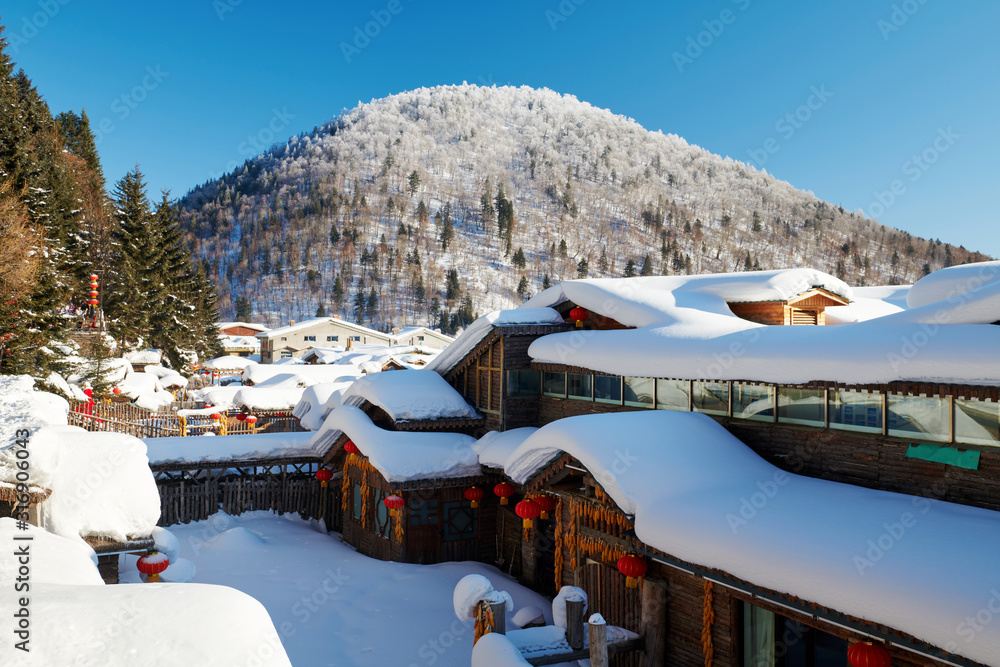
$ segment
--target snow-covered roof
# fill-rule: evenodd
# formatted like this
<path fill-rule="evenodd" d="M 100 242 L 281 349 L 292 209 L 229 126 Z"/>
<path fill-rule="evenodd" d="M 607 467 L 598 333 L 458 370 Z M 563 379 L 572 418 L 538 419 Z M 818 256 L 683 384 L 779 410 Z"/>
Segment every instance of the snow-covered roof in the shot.
<path fill-rule="evenodd" d="M 454 433 L 404 432 L 387 431 L 375 426 L 367 415 L 358 408 L 350 405 L 343 405 L 332 411 L 311 441 L 310 446 L 316 450 L 327 450 L 343 433 L 348 436 L 388 482 L 404 482 L 425 479 L 459 478 L 480 475 L 481 471 L 473 446 L 476 441 L 470 436 Z"/>
<path fill-rule="evenodd" d="M 510 456 L 526 439 L 538 430 L 536 427 L 523 427 L 504 431 L 489 431 L 478 440 L 474 448 L 478 455 L 481 465 L 502 469 Z"/>
<path fill-rule="evenodd" d="M 516 309 L 492 312 L 480 317 L 471 324 L 426 367 L 443 375 L 456 365 L 497 327 L 507 325 L 552 324 L 562 324 L 566 321 L 554 309 L 547 307 L 524 307 Z"/>
<path fill-rule="evenodd" d="M 162 357 L 161 351 L 157 349 L 149 349 L 143 350 L 127 352 L 122 356 L 134 365 L 160 364 Z"/>
<path fill-rule="evenodd" d="M 269 328 L 261 324 L 237 321 L 233 321 L 229 322 L 218 322 L 218 329 L 222 331 L 229 328 L 240 327 L 252 329 L 262 333 L 270 330 Z"/>
<path fill-rule="evenodd" d="M 317 455 L 321 453 L 310 446 L 313 434 L 309 432 L 291 432 L 287 433 L 260 433 L 253 435 L 239 435 L 184 437 L 166 437 L 145 439 L 150 464 L 185 463 L 208 461 L 241 461 L 265 458 L 285 458 Z"/>
<path fill-rule="evenodd" d="M 343 394 L 342 403 L 359 406 L 366 401 L 381 408 L 395 421 L 412 421 L 454 419 L 476 419 L 481 417 L 449 383 L 438 373 L 427 370 L 398 370 L 367 375 L 355 381 Z"/>
<path fill-rule="evenodd" d="M 635 533 L 642 542 L 685 561 L 709 568 L 717 568 L 756 585 L 795 596 L 856 617 L 887 625 L 971 659 L 994 665 L 1000 650 L 1000 626 L 987 624 L 972 640 L 961 632 L 967 618 L 985 605 L 990 591 L 1000 585 L 1000 512 L 789 474 L 763 460 L 711 418 L 697 413 L 652 411 L 571 417 L 546 425 L 524 441 L 506 461 L 506 473 L 521 484 L 565 451 L 583 463 L 622 511 L 635 516 Z"/>
<path fill-rule="evenodd" d="M 69 407 L 67 400 L 54 394 L 34 390 L 35 379 L 27 375 L 13 376 L 0 375 L 0 450 L 12 445 L 19 436 L 18 431 L 25 429 L 32 431 L 49 424 L 66 424 Z"/>
<path fill-rule="evenodd" d="M 910 285 L 901 286 L 870 286 L 853 288 L 853 301 L 849 304 L 842 306 L 830 306 L 825 309 L 825 316 L 827 325 L 856 323 L 899 312 L 908 308 L 906 300 Z"/>
<path fill-rule="evenodd" d="M 148 536 L 160 517 L 160 500 L 155 481 L 150 471 L 144 443 L 133 436 L 106 432 L 87 432 L 79 427 L 63 426 L 45 426 L 32 435 L 27 446 L 30 456 L 32 483 L 52 490 L 43 505 L 42 522 L 51 531 L 68 538 L 78 538 L 88 535 L 103 535 L 119 541 Z M 0 479 L 12 481 L 16 470 L 16 459 L 11 449 L 0 452 Z"/>
<path fill-rule="evenodd" d="M 211 370 L 224 370 L 229 371 L 242 370 L 253 363 L 249 358 L 231 355 L 227 355 L 205 361 L 202 365 L 203 368 Z"/>
<path fill-rule="evenodd" d="M 987 284 L 1000 281 L 1000 261 L 992 261 L 954 266 L 939 270 L 923 277 L 912 286 L 907 295 L 907 304 L 911 309 L 947 300 L 959 299 Z M 996 319 L 1000 320 L 1000 313 Z"/>
<path fill-rule="evenodd" d="M 738 292 L 722 282 L 708 282 L 708 289 L 689 289 L 696 281 L 681 282 L 682 290 L 671 289 L 670 277 L 566 282 L 536 297 L 543 303 L 570 300 L 587 309 L 639 328 L 628 330 L 590 330 L 556 333 L 533 341 L 528 352 L 534 361 L 577 366 L 617 375 L 701 379 L 735 379 L 794 384 L 816 381 L 836 381 L 848 384 L 882 384 L 897 381 L 941 382 L 1000 386 L 1000 327 L 980 326 L 1000 319 L 1000 281 L 989 282 L 958 297 L 844 326 L 763 326 L 734 316 L 719 292 L 731 295 Z M 814 286 L 824 274 L 818 277 L 798 284 Z M 789 275 L 779 274 L 782 284 L 790 283 Z"/>
<path fill-rule="evenodd" d="M 389 339 L 389 334 L 365 327 L 356 323 L 338 318 L 326 317 L 307 320 L 295 324 L 277 328 L 257 334 L 257 338 L 271 338 L 283 336 L 303 330 L 326 324 L 333 324 L 357 331 L 357 332 L 385 339 Z"/>

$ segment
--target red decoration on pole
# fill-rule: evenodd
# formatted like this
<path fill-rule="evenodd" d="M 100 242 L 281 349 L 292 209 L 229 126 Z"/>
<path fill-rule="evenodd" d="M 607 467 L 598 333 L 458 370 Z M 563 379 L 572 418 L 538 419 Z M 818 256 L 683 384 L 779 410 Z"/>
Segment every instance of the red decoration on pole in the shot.
<path fill-rule="evenodd" d="M 548 512 L 552 511 L 557 507 L 558 503 L 557 499 L 555 497 L 548 495 L 542 495 L 534 498 L 534 502 L 540 507 L 540 519 L 544 520 L 548 519 Z"/>
<path fill-rule="evenodd" d="M 509 497 L 514 494 L 514 490 L 513 486 L 506 482 L 500 482 L 494 488 L 494 493 L 501 498 L 500 503 L 502 505 L 507 505 Z"/>
<path fill-rule="evenodd" d="M 527 529 L 531 528 L 533 524 L 532 520 L 539 516 L 541 510 L 538 504 L 532 500 L 527 499 L 517 503 L 515 510 L 516 514 L 523 519 L 523 527 Z"/>
<path fill-rule="evenodd" d="M 98 300 L 96 299 L 90 299 L 89 301 L 89 305 L 94 306 L 98 305 Z"/>
<path fill-rule="evenodd" d="M 635 555 L 627 555 L 620 558 L 617 563 L 617 568 L 622 574 L 626 576 L 626 586 L 629 588 L 637 588 L 639 579 L 645 575 L 647 571 L 647 565 L 645 559 Z"/>
<path fill-rule="evenodd" d="M 485 493 L 483 489 L 473 486 L 473 487 L 466 489 L 464 493 L 464 497 L 471 502 L 471 507 L 476 509 L 479 505 L 479 501 L 484 497 Z"/>
<path fill-rule="evenodd" d="M 391 516 L 399 516 L 399 512 L 405 505 L 405 500 L 397 494 L 393 494 L 386 497 L 383 502 L 386 507 L 390 510 Z"/>
<path fill-rule="evenodd" d="M 891 657 L 888 651 L 883 645 L 868 641 L 863 641 L 855 643 L 848 648 L 847 656 L 849 662 L 852 667 L 891 667 Z"/>
<path fill-rule="evenodd" d="M 582 327 L 582 322 L 589 318 L 589 312 L 581 307 L 577 306 L 570 310 L 569 315 L 572 320 L 574 320 L 577 327 Z"/>
<path fill-rule="evenodd" d="M 221 414 L 216 412 L 211 414 L 210 417 L 213 421 L 219 421 L 223 418 Z"/>
<path fill-rule="evenodd" d="M 143 574 L 147 575 L 147 582 L 158 582 L 160 573 L 167 569 L 170 563 L 168 557 L 155 551 L 153 551 L 137 559 L 137 569 Z"/>
<path fill-rule="evenodd" d="M 315 478 L 321 482 L 321 486 L 325 488 L 328 487 L 328 481 L 333 478 L 333 473 L 330 469 L 326 468 L 319 468 L 315 474 Z"/>

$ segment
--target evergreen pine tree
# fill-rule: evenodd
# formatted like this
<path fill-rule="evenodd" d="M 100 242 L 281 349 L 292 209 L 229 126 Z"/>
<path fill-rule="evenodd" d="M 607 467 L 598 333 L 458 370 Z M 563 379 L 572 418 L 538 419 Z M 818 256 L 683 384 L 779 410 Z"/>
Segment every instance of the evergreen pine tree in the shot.
<path fill-rule="evenodd" d="M 648 253 L 644 258 L 640 273 L 640 275 L 645 276 L 651 276 L 653 273 L 653 267 L 652 262 Z"/>
<path fill-rule="evenodd" d="M 519 283 L 517 287 L 517 293 L 520 299 L 525 300 L 530 296 L 530 289 L 529 284 L 526 277 L 522 276 Z"/>
<path fill-rule="evenodd" d="M 589 264 L 585 258 L 581 258 L 577 266 L 577 272 L 578 278 L 586 278 L 589 273 Z"/>
<path fill-rule="evenodd" d="M 624 277 L 634 277 L 636 274 L 636 265 L 633 259 L 630 258 L 627 263 L 624 272 Z"/>
<path fill-rule="evenodd" d="M 251 318 L 251 304 L 249 299 L 246 295 L 242 295 L 237 298 L 235 306 L 235 316 L 237 321 L 248 322 Z"/>

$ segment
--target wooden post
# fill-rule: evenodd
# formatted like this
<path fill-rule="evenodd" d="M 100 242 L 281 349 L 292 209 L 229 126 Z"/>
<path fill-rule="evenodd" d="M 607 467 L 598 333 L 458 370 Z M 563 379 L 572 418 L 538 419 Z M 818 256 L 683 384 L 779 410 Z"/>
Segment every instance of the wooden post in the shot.
<path fill-rule="evenodd" d="M 644 667 L 658 667 L 666 663 L 666 644 L 668 611 L 667 606 L 667 582 L 662 580 L 647 577 L 643 579 L 641 593 L 641 610 L 640 633 L 645 639 L 645 654 L 640 663 Z"/>
<path fill-rule="evenodd" d="M 584 642 L 583 631 L 584 621 L 583 617 L 584 613 L 584 604 L 583 600 L 577 599 L 566 599 L 566 638 L 571 649 L 576 650 L 583 648 Z"/>
<path fill-rule="evenodd" d="M 506 605 L 506 601 L 501 601 L 499 602 L 491 602 L 490 605 L 494 620 L 494 628 L 493 632 L 503 635 L 506 635 L 505 619 Z"/>
<path fill-rule="evenodd" d="M 607 632 L 607 627 L 603 618 L 598 614 L 593 614 L 588 622 L 590 646 L 590 663 L 591 667 L 608 667 Z"/>

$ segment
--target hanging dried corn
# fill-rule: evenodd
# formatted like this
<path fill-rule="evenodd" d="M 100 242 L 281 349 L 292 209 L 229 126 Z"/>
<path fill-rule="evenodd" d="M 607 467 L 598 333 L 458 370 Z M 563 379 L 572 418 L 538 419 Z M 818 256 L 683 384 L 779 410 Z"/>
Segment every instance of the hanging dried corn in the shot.
<path fill-rule="evenodd" d="M 703 631 L 702 632 L 702 643 L 705 662 L 705 667 L 711 667 L 714 659 L 714 648 L 712 640 L 712 629 L 714 621 L 713 592 L 713 587 L 712 582 L 706 579 L 704 583 Z"/>

